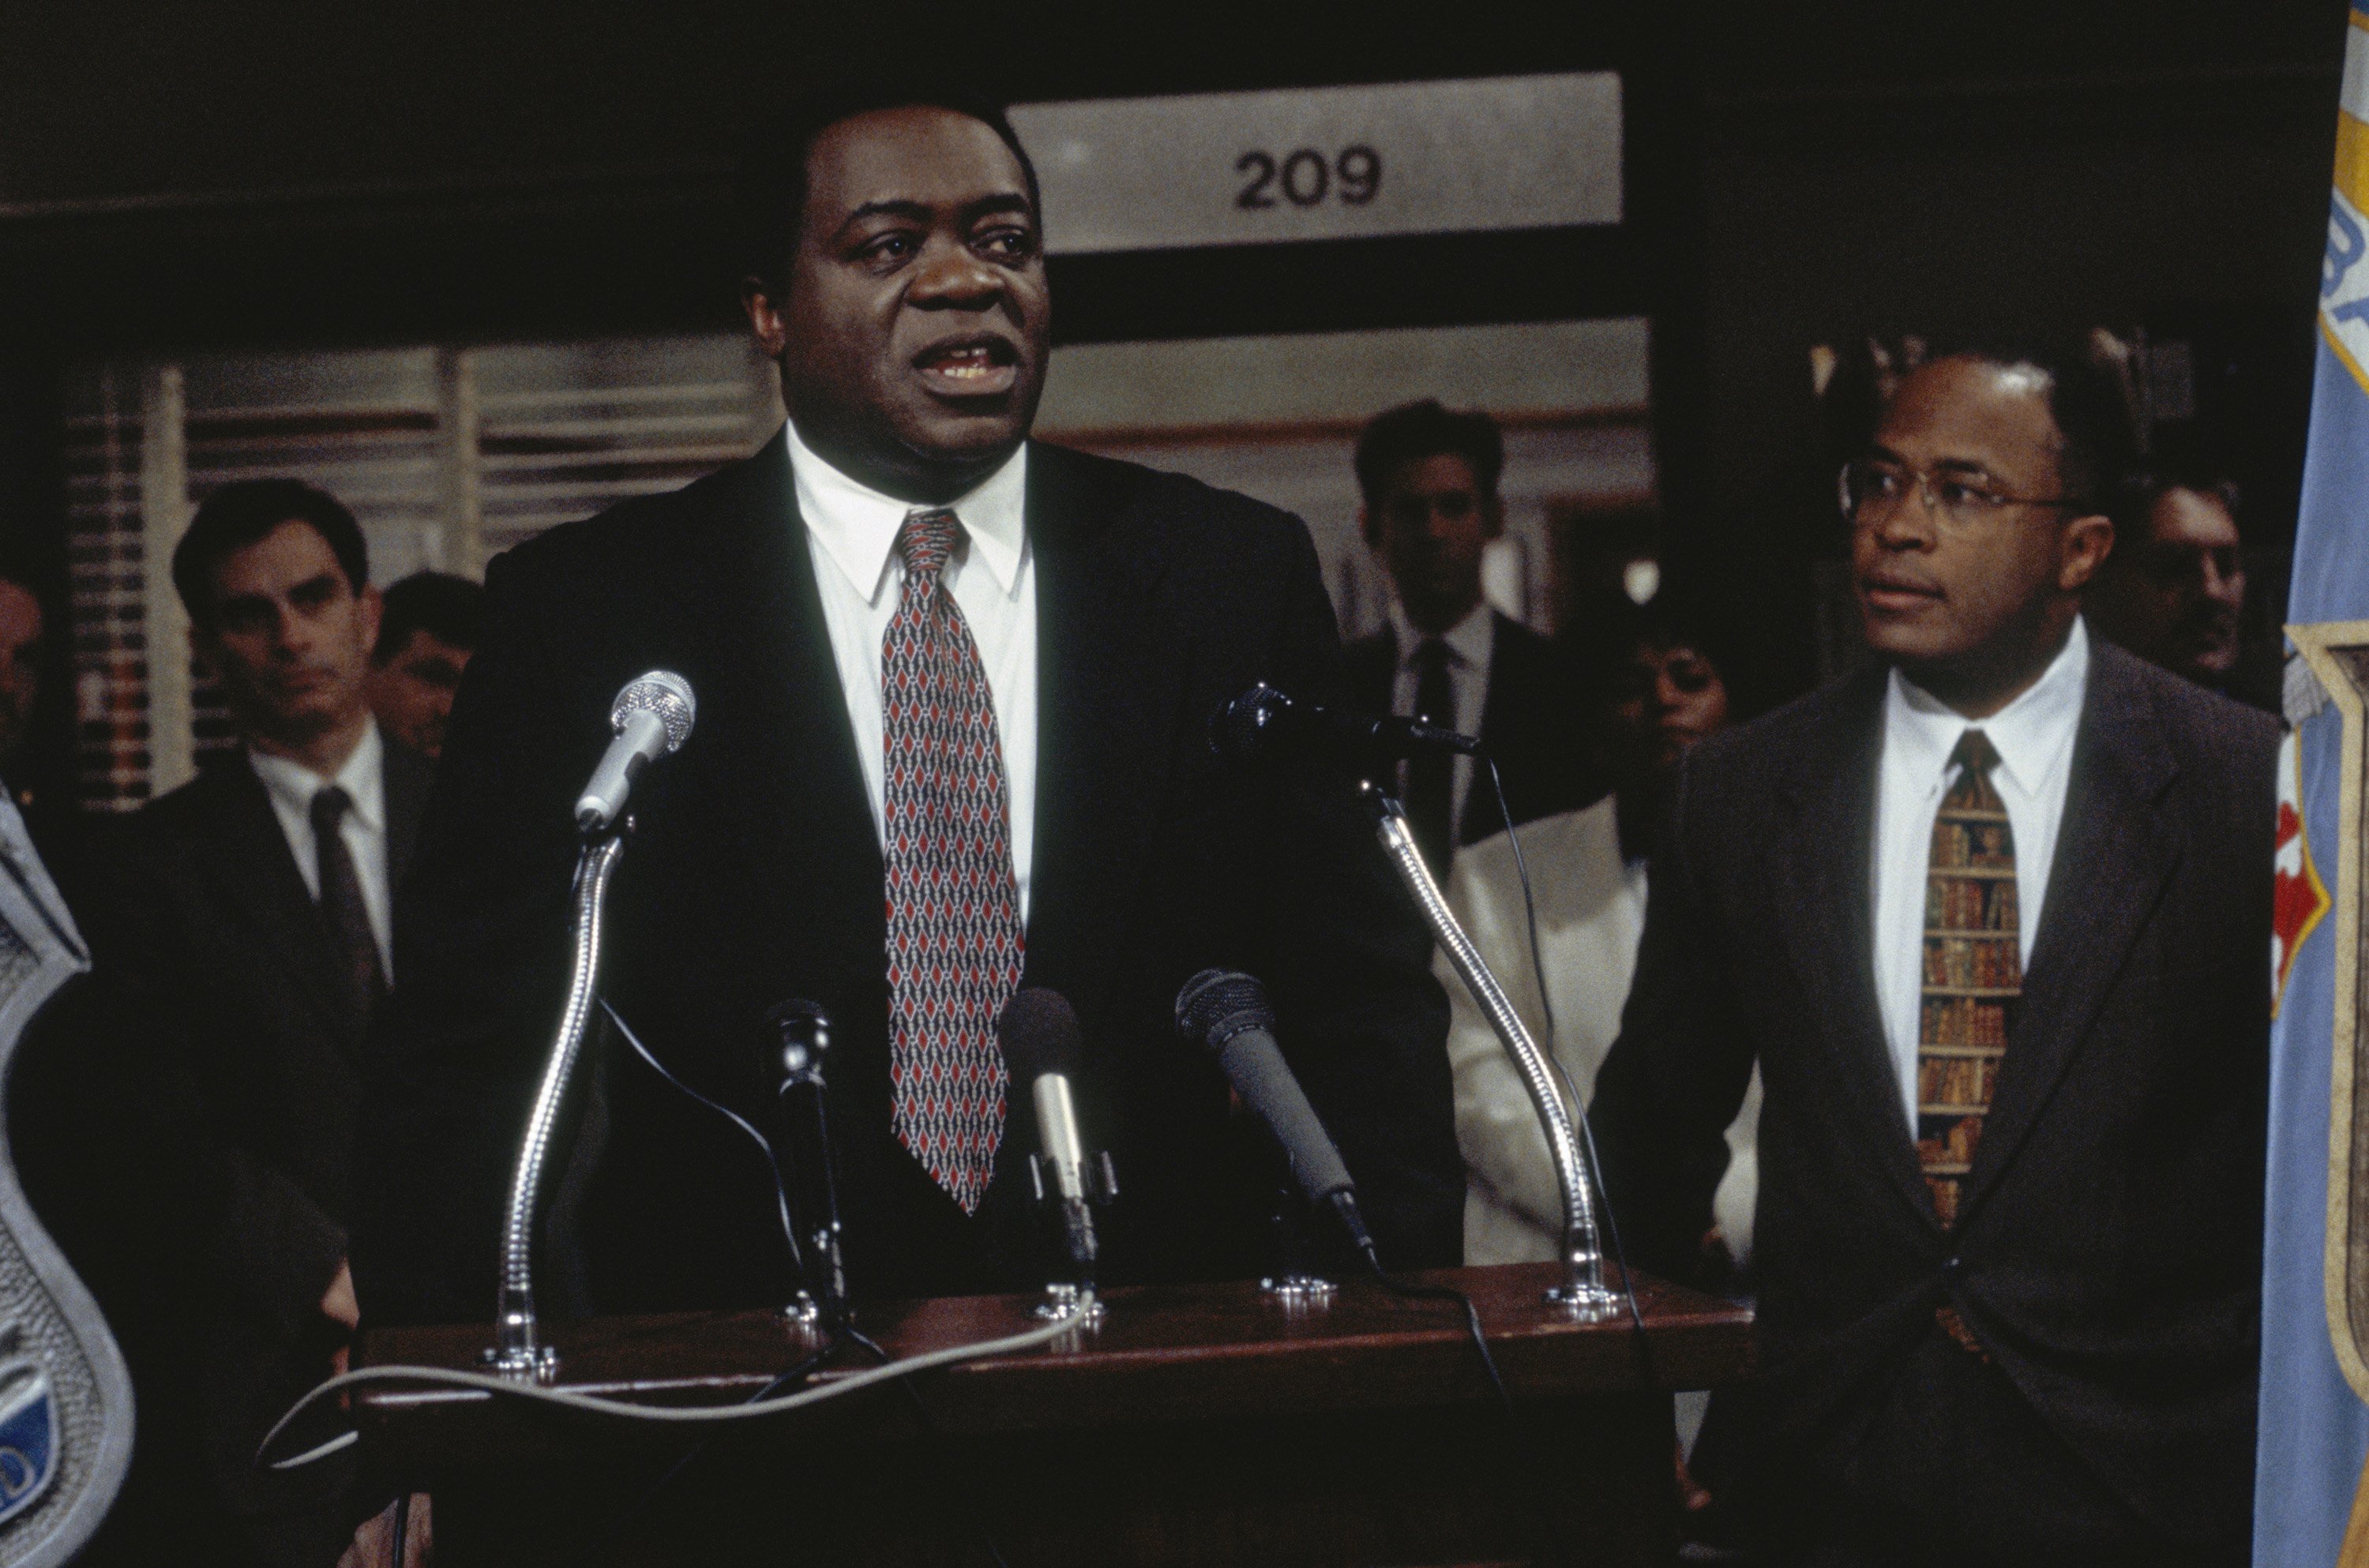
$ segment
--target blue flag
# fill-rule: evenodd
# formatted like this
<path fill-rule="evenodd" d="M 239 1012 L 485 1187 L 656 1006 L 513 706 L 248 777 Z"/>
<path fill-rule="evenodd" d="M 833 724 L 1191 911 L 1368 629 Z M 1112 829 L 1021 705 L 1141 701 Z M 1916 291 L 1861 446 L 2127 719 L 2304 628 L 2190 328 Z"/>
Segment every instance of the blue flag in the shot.
<path fill-rule="evenodd" d="M 2276 926 L 2272 956 L 2280 995 L 2273 1025 L 2255 1545 L 2257 1568 L 2369 1568 L 2369 1499 L 2362 1525 L 2352 1523 L 2369 1451 L 2369 1094 L 2353 1094 L 2369 1051 L 2354 1048 L 2366 1017 L 2360 1006 L 2363 690 L 2369 678 L 2369 12 L 2354 8 L 2350 17 L 2319 319 L 2321 332 L 2288 620 L 2298 658 L 2290 661 L 2287 708 L 2295 727 L 2282 759 Z"/>

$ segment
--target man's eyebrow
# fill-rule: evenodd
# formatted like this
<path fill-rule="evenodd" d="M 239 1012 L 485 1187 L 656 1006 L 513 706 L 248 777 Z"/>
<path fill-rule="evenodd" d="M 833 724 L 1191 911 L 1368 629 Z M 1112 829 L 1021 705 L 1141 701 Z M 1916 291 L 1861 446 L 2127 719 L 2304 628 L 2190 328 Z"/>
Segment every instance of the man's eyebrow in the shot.
<path fill-rule="evenodd" d="M 852 211 L 839 228 L 841 233 L 864 220 L 877 217 L 895 217 L 925 223 L 935 218 L 937 210 L 926 202 L 909 198 L 886 198 L 864 202 Z M 961 211 L 966 222 L 998 213 L 1015 212 L 1034 217 L 1036 210 L 1026 196 L 1018 192 L 1005 192 L 981 198 L 964 205 Z"/>
<path fill-rule="evenodd" d="M 864 219 L 884 216 L 899 217 L 925 223 L 934 216 L 934 209 L 918 200 L 891 198 L 868 201 L 853 209 L 839 227 L 841 234 Z"/>
<path fill-rule="evenodd" d="M 970 220 L 999 213 L 1014 212 L 1032 217 L 1036 216 L 1034 206 L 1024 195 L 1014 192 L 986 197 L 968 204 L 964 211 Z"/>

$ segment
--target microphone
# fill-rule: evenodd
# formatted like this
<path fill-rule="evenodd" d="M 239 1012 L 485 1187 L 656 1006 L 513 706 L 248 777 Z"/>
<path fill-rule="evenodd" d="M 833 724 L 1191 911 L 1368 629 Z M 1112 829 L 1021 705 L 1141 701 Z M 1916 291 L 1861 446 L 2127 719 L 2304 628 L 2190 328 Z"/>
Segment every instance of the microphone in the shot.
<path fill-rule="evenodd" d="M 1020 989 L 1005 1006 L 998 1024 L 999 1043 L 1013 1084 L 1029 1081 L 1042 1151 L 1060 1208 L 1065 1248 L 1071 1262 L 1082 1271 L 1091 1269 L 1098 1251 L 1091 1210 L 1087 1159 L 1075 1112 L 1072 1082 L 1082 1064 L 1082 1036 L 1074 1012 L 1065 998 L 1049 989 L 1034 987 Z"/>
<path fill-rule="evenodd" d="M 1224 760 L 1241 764 L 1294 757 L 1323 759 L 1362 769 L 1374 768 L 1426 751 L 1443 750 L 1471 755 L 1481 751 L 1480 739 L 1416 718 L 1370 717 L 1349 711 L 1297 700 L 1261 681 L 1222 705 L 1211 718 L 1209 729 L 1212 750 Z"/>
<path fill-rule="evenodd" d="M 1210 968 L 1197 974 L 1180 990 L 1174 1013 L 1181 1036 L 1211 1050 L 1232 1087 L 1266 1124 L 1287 1154 L 1292 1173 L 1312 1206 L 1335 1211 L 1359 1250 L 1370 1253 L 1375 1245 L 1356 1204 L 1354 1179 L 1280 1051 L 1274 1036 L 1276 1018 L 1262 984 L 1248 974 Z"/>
<path fill-rule="evenodd" d="M 826 1012 L 811 1001 L 794 1000 L 781 1003 L 766 1016 L 772 1034 L 765 1062 L 777 1080 L 774 1124 L 777 1149 L 787 1152 L 789 1168 L 784 1173 L 790 1194 L 794 1225 L 802 1237 L 801 1258 L 828 1322 L 844 1322 L 849 1296 L 841 1245 L 841 1229 L 836 1196 L 835 1170 L 827 1120 L 824 1068 L 830 1046 L 830 1024 Z"/>
<path fill-rule="evenodd" d="M 587 833 L 605 831 L 620 816 L 632 785 L 652 761 L 679 750 L 692 729 L 695 706 L 692 687 L 681 676 L 664 670 L 653 670 L 622 688 L 612 708 L 611 720 L 615 736 L 575 807 L 578 827 Z"/>

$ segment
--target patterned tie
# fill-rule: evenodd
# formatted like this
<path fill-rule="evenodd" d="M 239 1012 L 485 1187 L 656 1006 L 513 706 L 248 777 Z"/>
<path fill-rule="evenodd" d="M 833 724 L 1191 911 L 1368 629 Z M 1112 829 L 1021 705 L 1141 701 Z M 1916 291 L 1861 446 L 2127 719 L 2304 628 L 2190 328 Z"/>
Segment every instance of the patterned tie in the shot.
<path fill-rule="evenodd" d="M 1445 879 L 1453 852 L 1453 759 L 1448 751 L 1433 750 L 1421 752 L 1407 762 L 1406 808 L 1411 829 L 1434 875 Z M 1448 647 L 1438 638 L 1427 638 L 1418 645 L 1411 661 L 1417 674 L 1413 715 L 1450 729 L 1457 728 L 1453 692 L 1448 665 Z"/>
<path fill-rule="evenodd" d="M 319 906 L 326 919 L 339 962 L 339 979 L 350 1017 L 358 1028 L 365 1025 L 385 985 L 379 953 L 353 863 L 340 834 L 341 822 L 353 805 L 343 787 L 333 785 L 319 790 L 310 802 L 309 814 L 315 841 Z"/>
<path fill-rule="evenodd" d="M 995 1036 L 996 1019 L 1020 982 L 1024 942 L 1009 831 L 1009 802 L 994 709 L 985 670 L 962 613 L 939 579 L 959 529 L 952 510 L 921 510 L 908 516 L 895 545 L 907 567 L 900 596 L 883 644 L 887 943 L 891 1031 L 892 1125 L 900 1142 L 966 1211 L 975 1213 L 989 1186 L 1006 1112 L 1007 1073 Z"/>
<path fill-rule="evenodd" d="M 1992 1102 L 2021 979 L 2015 851 L 2009 820 L 1989 774 L 2001 759 L 1982 731 L 1968 729 L 1950 758 L 1957 775 L 1937 812 L 1929 853 L 1918 1055 L 1917 1150 L 1935 1210 L 1945 1228 L 1956 1224 L 1961 1190 Z"/>

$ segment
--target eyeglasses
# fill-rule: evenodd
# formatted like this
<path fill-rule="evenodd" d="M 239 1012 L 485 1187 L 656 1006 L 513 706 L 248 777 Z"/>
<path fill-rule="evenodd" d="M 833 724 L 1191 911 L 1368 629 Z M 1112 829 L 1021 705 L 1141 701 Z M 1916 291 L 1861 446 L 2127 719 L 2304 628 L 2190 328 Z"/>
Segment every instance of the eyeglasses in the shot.
<path fill-rule="evenodd" d="M 1855 526 L 1864 526 L 1905 499 L 1912 489 L 1921 497 L 1925 509 L 1944 529 L 1957 532 L 1976 530 L 2008 507 L 2026 506 L 2065 509 L 2088 504 L 2075 497 L 2030 498 L 2008 495 L 1992 489 L 1974 478 L 1936 475 L 1894 464 L 1862 459 L 1845 465 L 1839 476 L 1838 492 L 1843 519 Z"/>

